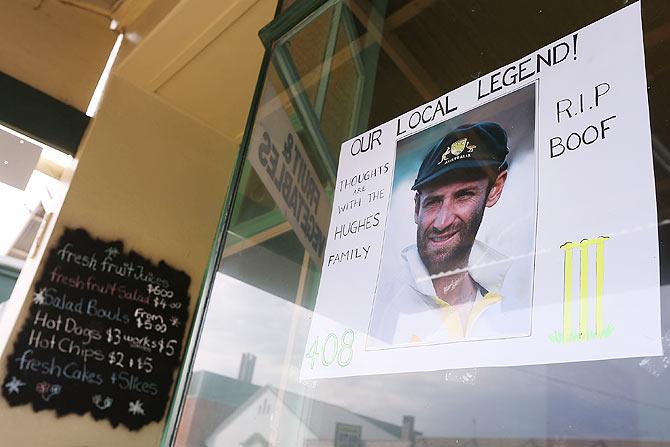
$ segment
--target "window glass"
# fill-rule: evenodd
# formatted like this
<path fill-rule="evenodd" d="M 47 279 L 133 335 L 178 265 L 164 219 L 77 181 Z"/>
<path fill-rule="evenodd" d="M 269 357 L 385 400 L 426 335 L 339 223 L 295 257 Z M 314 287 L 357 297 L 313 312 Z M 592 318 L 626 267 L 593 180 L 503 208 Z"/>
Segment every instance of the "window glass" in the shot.
<path fill-rule="evenodd" d="M 286 219 L 286 205 L 269 191 L 267 173 L 246 159 L 239 191 L 232 204 L 233 220 L 227 232 L 220 265 L 215 277 L 176 436 L 177 446 L 490 446 L 649 446 L 670 443 L 669 410 L 666 395 L 670 385 L 667 357 L 638 358 L 550 365 L 468 369 L 358 377 L 299 382 L 299 370 L 306 351 L 306 338 L 319 284 L 321 264 L 311 256 L 305 241 L 305 232 Z M 341 142 L 500 67 L 630 4 L 622 0 L 477 2 L 469 1 L 348 1 L 327 3 L 274 44 L 260 102 L 255 113 L 252 143 L 259 141 L 265 128 L 278 153 L 285 149 L 291 133 L 293 145 L 301 147 L 330 206 Z M 648 0 L 642 3 L 643 24 L 659 224 L 662 313 L 667 313 L 669 265 L 667 259 L 670 211 L 670 119 L 670 73 L 668 69 L 670 4 L 662 0 Z M 670 346 L 670 328 L 664 318 L 664 346 Z"/>

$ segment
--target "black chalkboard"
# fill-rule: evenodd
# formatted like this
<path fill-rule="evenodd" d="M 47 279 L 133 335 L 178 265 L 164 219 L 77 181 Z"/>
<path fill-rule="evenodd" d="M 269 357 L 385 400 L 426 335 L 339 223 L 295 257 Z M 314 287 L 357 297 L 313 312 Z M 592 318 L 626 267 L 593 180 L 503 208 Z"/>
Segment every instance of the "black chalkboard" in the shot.
<path fill-rule="evenodd" d="M 176 369 L 179 365 L 188 312 L 190 276 L 161 261 L 157 265 L 132 250 L 127 254 L 121 241 L 110 242 L 93 238 L 84 229 L 66 229 L 57 246 L 50 251 L 41 275 L 35 284 L 28 316 L 7 359 L 7 373 L 2 383 L 2 394 L 11 406 L 31 404 L 34 411 L 55 410 L 58 415 L 90 413 L 96 420 L 107 419 L 115 428 L 121 423 L 133 431 L 163 418 L 172 389 Z"/>

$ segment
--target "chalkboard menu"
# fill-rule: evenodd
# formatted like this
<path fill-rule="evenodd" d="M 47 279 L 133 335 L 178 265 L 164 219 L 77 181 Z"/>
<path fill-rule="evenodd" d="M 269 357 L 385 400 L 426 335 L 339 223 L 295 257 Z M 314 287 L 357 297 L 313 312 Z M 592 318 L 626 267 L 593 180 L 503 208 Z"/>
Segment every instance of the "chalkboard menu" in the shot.
<path fill-rule="evenodd" d="M 106 419 L 115 427 L 122 424 L 134 431 L 153 421 L 160 421 L 164 416 L 180 357 L 188 313 L 190 276 L 161 261 L 157 265 L 132 250 L 127 254 L 121 241 L 111 242 L 93 238 L 84 229 L 66 229 L 57 246 L 50 251 L 41 275 L 36 281 L 28 316 L 7 359 L 7 373 L 2 383 L 2 394 L 11 406 L 31 404 L 34 411 L 55 410 L 58 415 L 90 413 L 95 419 Z"/>

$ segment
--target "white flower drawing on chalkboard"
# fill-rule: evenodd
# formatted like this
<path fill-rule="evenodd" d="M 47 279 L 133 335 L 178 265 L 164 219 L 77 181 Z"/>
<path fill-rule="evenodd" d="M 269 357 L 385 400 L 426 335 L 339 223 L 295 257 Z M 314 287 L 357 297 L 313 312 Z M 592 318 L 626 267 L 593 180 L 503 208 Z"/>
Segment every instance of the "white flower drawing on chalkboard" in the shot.
<path fill-rule="evenodd" d="M 25 385 L 25 383 L 13 376 L 11 381 L 5 384 L 5 386 L 7 389 L 9 394 L 19 393 L 20 391 L 20 387 Z"/>
<path fill-rule="evenodd" d="M 142 407 L 143 404 L 139 399 L 134 402 L 129 402 L 129 407 L 128 412 L 134 415 L 145 415 L 144 411 Z"/>
<path fill-rule="evenodd" d="M 43 288 L 38 292 L 34 292 L 33 303 L 38 304 L 44 304 L 45 300 L 45 296 L 44 295 L 45 289 Z"/>

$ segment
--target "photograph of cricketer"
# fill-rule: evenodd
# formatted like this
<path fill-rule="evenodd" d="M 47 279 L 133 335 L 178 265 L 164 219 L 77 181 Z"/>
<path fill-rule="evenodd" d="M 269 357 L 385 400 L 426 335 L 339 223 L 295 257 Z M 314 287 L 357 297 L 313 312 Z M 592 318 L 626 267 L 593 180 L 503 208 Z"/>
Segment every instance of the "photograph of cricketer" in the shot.
<path fill-rule="evenodd" d="M 402 140 L 398 142 L 392 192 L 387 222 L 382 258 L 366 347 L 370 349 L 527 336 L 531 333 L 532 292 L 537 196 L 537 169 L 535 143 L 535 83 Z"/>

